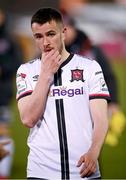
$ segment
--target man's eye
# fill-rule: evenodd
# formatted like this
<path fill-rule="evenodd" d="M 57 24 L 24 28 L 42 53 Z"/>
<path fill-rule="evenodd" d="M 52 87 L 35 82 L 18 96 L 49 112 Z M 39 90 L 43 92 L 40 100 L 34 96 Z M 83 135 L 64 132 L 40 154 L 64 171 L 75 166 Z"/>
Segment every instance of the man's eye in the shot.
<path fill-rule="evenodd" d="M 43 37 L 40 35 L 36 35 L 35 38 L 38 39 L 39 39 Z"/>
<path fill-rule="evenodd" d="M 48 36 L 54 36 L 56 34 L 54 33 L 49 33 Z"/>

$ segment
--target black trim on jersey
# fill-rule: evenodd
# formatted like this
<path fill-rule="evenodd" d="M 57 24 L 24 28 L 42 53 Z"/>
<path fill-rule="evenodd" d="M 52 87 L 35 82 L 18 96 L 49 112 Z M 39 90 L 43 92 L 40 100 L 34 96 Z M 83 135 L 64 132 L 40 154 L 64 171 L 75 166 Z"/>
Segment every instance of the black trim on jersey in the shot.
<path fill-rule="evenodd" d="M 70 54 L 66 60 L 61 64 L 60 68 L 61 68 L 70 62 L 71 59 L 73 58 L 74 54 Z"/>
<path fill-rule="evenodd" d="M 108 103 L 111 102 L 111 98 L 108 96 L 89 96 L 89 100 L 96 99 L 103 99 L 107 100 Z"/>
<path fill-rule="evenodd" d="M 32 94 L 32 91 L 28 92 L 27 92 L 21 95 L 17 98 L 17 101 L 22 98 L 24 97 Z"/>
<path fill-rule="evenodd" d="M 57 115 L 58 129 L 59 137 L 60 147 L 60 151 L 61 155 L 60 153 L 61 165 L 61 179 L 66 180 L 70 179 L 69 174 L 69 163 L 68 150 L 67 141 L 66 130 L 65 123 L 64 112 L 63 101 L 62 99 L 58 99 L 57 101 L 56 99 L 56 111 Z"/>
<path fill-rule="evenodd" d="M 54 79 L 54 85 L 57 86 L 62 85 L 62 81 L 61 77 L 62 69 L 60 67 L 58 71 L 57 72 L 56 74 L 55 72 Z"/>
<path fill-rule="evenodd" d="M 61 168 L 61 179 L 67 180 L 70 179 L 69 172 L 69 163 L 68 148 L 67 141 L 66 128 L 65 121 L 64 110 L 63 99 L 57 99 L 55 100 L 56 106 L 57 121 L 58 127 L 59 140 L 60 148 L 60 152 Z M 62 85 L 62 83 L 61 74 L 62 72 L 61 67 L 56 74 L 54 76 L 54 85 L 57 86 Z"/>

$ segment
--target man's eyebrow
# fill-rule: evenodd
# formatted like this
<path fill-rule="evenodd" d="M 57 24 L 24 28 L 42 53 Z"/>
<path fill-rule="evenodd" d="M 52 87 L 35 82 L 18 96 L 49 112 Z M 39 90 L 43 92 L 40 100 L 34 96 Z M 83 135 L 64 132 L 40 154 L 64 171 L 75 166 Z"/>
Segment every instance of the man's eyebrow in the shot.
<path fill-rule="evenodd" d="M 50 30 L 46 32 L 45 33 L 45 34 L 54 33 L 55 33 L 55 30 Z M 38 33 L 34 33 L 33 36 L 43 36 L 41 33 L 37 32 Z"/>
<path fill-rule="evenodd" d="M 34 36 L 43 35 L 41 33 L 35 33 L 33 34 Z"/>
<path fill-rule="evenodd" d="M 56 32 L 54 30 L 50 30 L 45 33 Z"/>

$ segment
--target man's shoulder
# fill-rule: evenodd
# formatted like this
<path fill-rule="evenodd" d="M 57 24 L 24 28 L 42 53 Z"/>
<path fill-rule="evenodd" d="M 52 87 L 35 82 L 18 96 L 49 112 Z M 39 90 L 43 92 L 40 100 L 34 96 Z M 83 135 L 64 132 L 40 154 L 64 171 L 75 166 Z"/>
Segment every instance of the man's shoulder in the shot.
<path fill-rule="evenodd" d="M 40 58 L 34 58 L 36 59 L 32 59 L 26 62 L 25 65 L 32 65 L 40 61 Z"/>
<path fill-rule="evenodd" d="M 41 60 L 39 58 L 35 58 L 35 59 L 30 60 L 22 64 L 22 66 L 33 66 Z"/>
<path fill-rule="evenodd" d="M 88 57 L 76 54 L 75 54 L 74 58 L 75 58 L 78 64 L 80 64 L 80 66 L 82 66 L 88 69 L 88 70 L 92 70 L 92 68 L 95 69 L 95 68 L 99 68 L 100 65 L 99 64 L 95 59 L 89 58 Z"/>
<path fill-rule="evenodd" d="M 80 61 L 82 61 L 84 63 L 90 64 L 91 63 L 95 60 L 90 58 L 89 58 L 85 56 L 79 54 L 75 54 L 75 56 L 74 57 Z"/>
<path fill-rule="evenodd" d="M 23 63 L 23 65 L 22 63 L 18 69 L 19 70 L 26 70 L 31 71 L 29 70 L 33 71 L 35 69 L 37 69 L 35 68 L 39 65 L 40 59 L 38 58 L 34 58 L 36 59 L 33 59 Z"/>
<path fill-rule="evenodd" d="M 27 62 L 29 64 L 33 64 L 38 62 L 39 60 L 40 62 L 40 58 L 36 58 L 34 59 L 33 59 Z"/>

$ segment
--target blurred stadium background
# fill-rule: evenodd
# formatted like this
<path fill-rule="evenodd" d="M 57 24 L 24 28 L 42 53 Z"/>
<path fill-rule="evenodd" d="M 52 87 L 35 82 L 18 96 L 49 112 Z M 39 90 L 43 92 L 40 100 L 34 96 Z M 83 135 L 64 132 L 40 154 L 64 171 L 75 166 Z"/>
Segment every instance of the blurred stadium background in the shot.
<path fill-rule="evenodd" d="M 89 0 L 91 1 L 84 0 L 77 1 L 82 3 L 79 11 L 73 11 L 70 8 L 70 12 L 76 20 L 79 27 L 87 32 L 95 43 L 100 45 L 109 57 L 117 78 L 119 95 L 119 102 L 122 109 L 126 116 L 126 98 L 125 94 L 126 90 L 126 0 L 105 0 L 107 1 Z M 60 0 L 35 0 L 37 1 L 30 0 L 30 2 L 23 0 L 0 0 L 0 8 L 4 9 L 8 13 L 9 17 L 9 22 L 8 29 L 12 34 L 20 43 L 24 53 L 24 61 L 31 59 L 35 54 L 37 50 L 34 45 L 33 40 L 31 35 L 30 24 L 30 18 L 33 12 L 40 7 L 45 6 L 49 6 L 59 8 Z M 121 136 L 117 138 L 119 139 L 117 144 L 110 144 L 106 143 L 103 148 L 100 159 L 102 174 L 103 179 L 126 179 L 126 172 L 125 168 L 126 156 L 126 145 L 125 141 L 126 137 L 126 127 L 122 132 Z M 13 117 L 11 127 L 12 136 L 13 136 L 15 144 L 15 149 L 14 158 L 11 176 L 11 179 L 26 179 L 26 166 L 28 150 L 26 143 L 28 133 L 28 129 L 21 124 L 16 104 L 15 97 L 12 100 L 11 106 L 13 114 Z M 68 2 L 64 1 L 65 6 L 71 7 L 70 2 L 74 4 L 75 0 Z M 14 90 L 16 93 L 15 83 L 14 79 Z M 119 128 L 119 124 L 115 125 Z"/>

